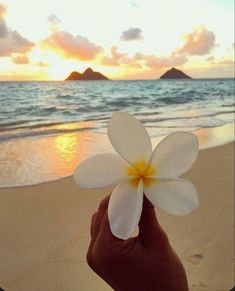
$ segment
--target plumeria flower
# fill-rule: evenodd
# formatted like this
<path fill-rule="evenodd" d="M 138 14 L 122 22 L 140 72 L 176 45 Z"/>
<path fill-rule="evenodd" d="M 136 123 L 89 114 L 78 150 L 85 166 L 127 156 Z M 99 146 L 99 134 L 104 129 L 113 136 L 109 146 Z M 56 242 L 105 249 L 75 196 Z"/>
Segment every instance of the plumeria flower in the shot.
<path fill-rule="evenodd" d="M 108 125 L 108 136 L 112 145 L 119 155 L 111 153 L 97 155 L 89 158 L 82 162 L 77 168 L 74 174 L 75 181 L 83 188 L 96 188 L 116 185 L 111 195 L 108 207 L 108 216 L 112 233 L 117 237 L 123 239 L 127 239 L 130 237 L 137 226 L 141 216 L 144 194 L 154 206 L 158 207 L 170 213 L 178 215 L 186 215 L 198 206 L 198 199 L 196 190 L 192 183 L 178 177 L 190 169 L 198 154 L 198 141 L 196 136 L 187 132 L 176 132 L 169 135 L 161 141 L 153 152 L 150 138 L 146 130 L 136 118 L 129 114 L 119 112 L 113 114 Z"/>

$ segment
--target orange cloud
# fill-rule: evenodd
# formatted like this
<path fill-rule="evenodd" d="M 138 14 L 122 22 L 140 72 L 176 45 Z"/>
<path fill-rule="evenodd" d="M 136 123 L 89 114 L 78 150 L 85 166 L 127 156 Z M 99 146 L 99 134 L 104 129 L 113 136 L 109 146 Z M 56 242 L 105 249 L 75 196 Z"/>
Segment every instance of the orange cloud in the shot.
<path fill-rule="evenodd" d="M 111 49 L 111 56 L 104 56 L 102 62 L 104 62 L 102 63 L 106 65 L 115 66 L 120 65 L 121 61 L 122 63 L 123 58 L 126 58 L 127 54 L 126 53 L 122 53 L 118 52 L 118 47 L 114 46 Z"/>
<path fill-rule="evenodd" d="M 178 66 L 183 64 L 187 62 L 187 57 L 184 55 L 178 54 L 174 52 L 169 56 L 167 57 L 159 57 L 155 55 L 151 55 L 139 53 L 137 53 L 132 57 L 128 57 L 127 53 L 122 53 L 118 52 L 118 48 L 115 46 L 111 48 L 111 56 L 104 56 L 102 60 L 102 65 L 115 66 L 127 66 L 130 68 L 138 68 L 159 70 L 166 67 Z"/>
<path fill-rule="evenodd" d="M 189 55 L 197 55 L 199 56 L 208 54 L 215 45 L 215 36 L 213 32 L 208 30 L 202 25 L 200 25 L 193 30 L 193 32 L 185 34 L 184 36 L 185 42 L 183 46 L 178 50 L 178 53 Z"/>
<path fill-rule="evenodd" d="M 138 54 L 134 57 L 137 58 L 143 61 L 146 67 L 147 67 L 158 70 L 166 67 L 170 67 L 179 66 L 184 64 L 187 62 L 187 58 L 184 56 L 173 52 L 170 56 L 166 57 L 158 57 L 154 55 L 148 55 Z"/>
<path fill-rule="evenodd" d="M 12 59 L 13 63 L 18 64 L 29 64 L 29 59 L 27 55 L 21 54 L 15 54 L 17 55 L 13 55 L 11 59 Z"/>
<path fill-rule="evenodd" d="M 126 53 L 122 53 L 118 52 L 118 47 L 114 46 L 111 49 L 110 56 L 103 56 L 102 63 L 103 65 L 114 66 L 128 65 L 131 67 L 138 68 L 142 66 L 138 63 L 138 60 L 133 57 L 128 57 L 128 54 Z"/>
<path fill-rule="evenodd" d="M 7 11 L 5 4 L 4 6 L 1 2 L 0 5 L 0 17 L 4 16 L 6 13 L 6 9 Z"/>
<path fill-rule="evenodd" d="M 75 36 L 65 31 L 54 31 L 47 39 L 42 42 L 42 46 L 46 48 L 47 49 L 57 52 L 65 56 L 65 57 L 80 60 L 90 60 L 95 59 L 97 55 L 103 51 L 102 47 L 90 42 L 87 38 L 80 36 L 79 35 Z"/>

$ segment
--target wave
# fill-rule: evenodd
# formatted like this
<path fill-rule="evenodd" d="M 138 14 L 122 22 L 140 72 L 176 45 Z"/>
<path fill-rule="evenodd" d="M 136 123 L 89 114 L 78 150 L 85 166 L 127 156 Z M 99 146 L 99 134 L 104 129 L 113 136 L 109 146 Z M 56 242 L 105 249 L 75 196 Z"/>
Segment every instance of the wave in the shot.
<path fill-rule="evenodd" d="M 172 117 L 168 116 L 164 117 L 155 117 L 147 119 L 143 118 L 140 120 L 145 123 L 150 122 L 158 122 L 174 120 L 179 120 L 183 119 L 187 120 L 192 119 L 198 119 L 206 117 L 216 117 L 217 115 L 226 114 L 234 113 L 235 111 L 233 110 L 229 111 L 219 111 L 214 113 L 208 114 L 203 114 L 195 116 L 184 116 Z M 145 115 L 145 113 L 142 114 Z"/>
<path fill-rule="evenodd" d="M 54 106 L 49 107 L 43 108 L 43 109 L 40 113 L 41 116 L 47 116 L 49 112 L 50 113 L 54 113 L 59 111 L 59 108 Z"/>
<path fill-rule="evenodd" d="M 51 136 L 56 135 L 70 133 L 87 131 L 89 130 L 93 130 L 96 128 L 90 127 L 85 127 L 83 128 L 65 129 L 57 129 L 39 130 L 33 130 L 21 132 L 16 132 L 9 134 L 4 134 L 0 135 L 0 142 L 5 142 L 10 140 L 26 138 L 33 137 Z"/>
<path fill-rule="evenodd" d="M 99 133 L 104 128 L 113 112 L 118 111 L 128 112 L 137 116 L 145 126 L 159 126 L 163 127 L 174 125 L 179 127 L 183 125 L 187 127 L 197 125 L 209 127 L 219 122 L 230 122 L 233 118 L 234 111 L 233 84 L 233 79 L 229 80 L 196 80 L 185 82 L 163 82 L 154 80 L 150 81 L 128 81 L 106 82 L 80 83 L 52 82 L 16 83 L 18 82 L 6 83 L 0 92 L 0 140 L 35 136 L 50 135 L 67 132 L 86 130 L 94 130 Z M 61 126 L 69 123 L 74 126 Z M 24 86 L 19 90 L 20 85 Z"/>
<path fill-rule="evenodd" d="M 94 126 L 83 124 L 81 129 L 81 122 L 58 122 L 43 124 L 38 124 L 30 126 L 19 126 L 15 128 L 9 127 L 1 130 L 3 134 L 0 134 L 0 142 L 4 142 L 15 139 L 49 136 L 63 134 L 93 130 L 97 133 L 99 133 L 99 130 L 107 127 L 107 123 L 110 118 L 100 118 L 91 120 L 99 122 L 94 124 Z M 226 122 L 225 120 L 217 119 L 210 119 L 211 117 L 215 117 L 218 115 L 229 113 L 234 113 L 234 111 L 221 111 L 216 113 L 191 117 L 161 117 L 145 118 L 141 118 L 142 123 L 149 128 L 176 128 L 189 128 L 196 127 L 207 128 L 224 125 Z M 66 126 L 71 124 L 71 128 L 57 128 L 60 126 Z M 167 123 L 172 121 L 176 122 L 172 125 Z M 205 120 L 204 118 L 209 118 L 209 120 Z M 88 120 L 83 122 L 89 122 Z"/>
<path fill-rule="evenodd" d="M 173 104 L 181 104 L 188 103 L 196 99 L 193 97 L 186 97 L 180 96 L 176 96 L 174 97 L 167 97 L 157 98 L 156 101 L 158 101 L 163 102 L 163 103 L 172 105 Z M 197 98 L 198 101 L 201 98 Z"/>
<path fill-rule="evenodd" d="M 235 103 L 231 103 L 233 104 L 223 104 L 222 107 L 233 107 L 234 109 Z"/>
<path fill-rule="evenodd" d="M 226 123 L 227 122 L 220 120 L 216 120 L 218 121 L 215 121 L 211 124 L 203 124 L 199 122 L 199 123 L 184 125 L 166 125 L 157 126 L 153 125 L 148 125 L 145 127 L 152 128 L 162 128 L 160 129 L 169 128 L 174 129 L 183 128 L 187 129 L 196 128 L 212 128 L 225 125 Z"/>
<path fill-rule="evenodd" d="M 65 124 L 65 122 L 63 122 L 39 123 L 32 125 L 31 125 L 26 121 L 27 122 L 11 123 L 6 123 L 4 124 L 6 125 L 0 124 L 0 127 L 1 131 L 14 131 L 20 129 L 28 129 L 43 128 L 48 127 L 57 126 Z M 16 125 L 21 124 L 26 124 L 23 126 L 14 126 L 16 123 Z M 3 125 L 3 127 L 1 126 Z"/>
<path fill-rule="evenodd" d="M 81 120 L 73 120 L 52 122 L 41 122 L 45 120 L 41 119 L 39 119 L 32 121 L 34 122 L 32 123 L 37 122 L 36 124 L 30 124 L 30 122 L 26 120 L 24 121 L 12 122 L 4 123 L 0 124 L 0 132 L 5 131 L 13 131 L 23 129 L 34 129 L 41 128 L 41 129 L 50 127 L 55 126 L 59 126 L 68 124 L 75 125 L 79 123 L 83 122 L 97 121 L 101 123 L 103 122 L 107 122 L 111 116 L 107 117 L 98 116 L 94 116 L 90 118 L 85 118 Z M 94 127 L 84 127 L 85 129 L 88 128 L 96 128 Z"/>
<path fill-rule="evenodd" d="M 16 121 L 4 123 L 0 123 L 0 128 L 1 130 L 5 128 L 8 129 L 9 129 L 13 126 L 16 126 L 22 124 L 27 124 L 28 122 L 28 120 L 18 120 L 20 121 Z"/>
<path fill-rule="evenodd" d="M 67 94 L 62 94 L 60 95 L 56 95 L 56 98 L 61 99 L 59 98 L 64 99 L 71 98 L 74 96 Z"/>

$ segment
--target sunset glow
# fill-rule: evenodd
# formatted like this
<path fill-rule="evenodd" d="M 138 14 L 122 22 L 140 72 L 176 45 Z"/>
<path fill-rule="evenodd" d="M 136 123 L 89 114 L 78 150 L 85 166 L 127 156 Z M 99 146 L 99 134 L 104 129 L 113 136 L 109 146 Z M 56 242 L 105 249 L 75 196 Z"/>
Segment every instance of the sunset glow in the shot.
<path fill-rule="evenodd" d="M 0 80 L 64 80 L 73 71 L 82 72 L 89 67 L 104 74 L 111 79 L 155 79 L 171 67 L 176 67 L 185 71 L 194 78 L 234 77 L 233 4 L 233 0 L 212 0 L 198 1 L 194 0 L 166 1 L 160 0 L 134 1 L 120 0 L 80 1 L 70 0 L 58 2 L 54 0 L 50 1 L 43 0 L 39 2 L 27 0 L 18 1 L 12 0 L 6 0 L 0 3 Z"/>

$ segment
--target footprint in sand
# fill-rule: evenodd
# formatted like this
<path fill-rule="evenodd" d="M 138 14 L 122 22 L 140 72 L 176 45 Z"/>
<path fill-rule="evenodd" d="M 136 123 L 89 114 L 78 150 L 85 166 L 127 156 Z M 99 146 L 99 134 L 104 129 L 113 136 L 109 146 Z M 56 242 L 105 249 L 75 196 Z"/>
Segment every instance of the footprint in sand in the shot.
<path fill-rule="evenodd" d="M 207 289 L 208 286 L 207 285 L 203 283 L 199 283 L 199 285 L 195 284 L 192 284 L 191 288 L 192 286 L 192 290 L 198 290 L 196 291 L 201 290 Z M 198 289 L 199 288 L 201 289 Z"/>
<path fill-rule="evenodd" d="M 201 263 L 201 262 L 204 258 L 204 256 L 200 254 L 196 254 L 192 255 L 186 258 L 186 261 L 192 264 L 193 265 L 197 265 Z"/>

